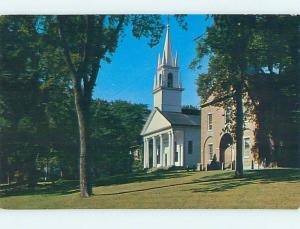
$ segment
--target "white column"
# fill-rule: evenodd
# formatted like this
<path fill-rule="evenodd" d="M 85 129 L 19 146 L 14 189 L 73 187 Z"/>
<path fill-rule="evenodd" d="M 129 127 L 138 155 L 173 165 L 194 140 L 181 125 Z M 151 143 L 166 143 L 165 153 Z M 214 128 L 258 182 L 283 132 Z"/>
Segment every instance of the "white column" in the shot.
<path fill-rule="evenodd" d="M 178 147 L 178 158 L 179 166 L 182 166 L 181 160 L 183 159 L 181 159 L 182 157 L 181 153 L 182 155 L 181 144 L 180 144 L 176 147 Z"/>
<path fill-rule="evenodd" d="M 150 152 L 149 147 L 149 143 L 150 139 L 147 138 L 147 168 L 149 168 L 149 164 L 150 154 L 149 150 Z"/>
<path fill-rule="evenodd" d="M 181 150 L 181 157 L 182 155 L 181 161 L 181 165 L 184 166 L 186 165 L 184 165 L 185 157 L 185 133 L 183 130 L 182 134 L 183 133 L 182 145 Z"/>
<path fill-rule="evenodd" d="M 143 156 L 144 168 L 146 168 L 146 159 L 147 157 L 146 153 L 147 149 L 146 138 L 144 138 L 144 145 Z"/>
<path fill-rule="evenodd" d="M 171 132 L 168 132 L 168 147 L 169 149 L 167 159 L 168 157 L 167 166 L 169 166 L 171 165 Z"/>
<path fill-rule="evenodd" d="M 163 150 L 163 139 L 162 135 L 158 136 L 160 137 L 160 162 L 161 166 L 164 166 L 164 164 L 163 161 L 164 163 L 163 158 L 164 160 L 163 153 L 164 153 Z"/>
<path fill-rule="evenodd" d="M 183 152 L 184 154 L 183 149 L 183 144 L 180 144 L 179 148 L 180 146 L 180 155 L 179 153 L 180 157 L 180 165 L 183 166 L 184 165 L 183 162 L 183 156 L 184 158 Z"/>
<path fill-rule="evenodd" d="M 173 133 L 171 130 L 169 133 L 169 165 L 172 166 L 174 165 L 174 142 Z"/>
<path fill-rule="evenodd" d="M 144 151 L 145 149 L 144 156 L 144 168 L 149 168 L 149 141 L 146 137 L 144 144 Z"/>
<path fill-rule="evenodd" d="M 151 138 L 153 139 L 153 167 L 157 167 L 157 148 L 156 141 L 156 137 Z"/>
<path fill-rule="evenodd" d="M 174 138 L 174 133 L 172 130 L 171 135 L 171 142 L 172 148 L 171 146 L 172 151 L 170 152 L 172 152 L 171 156 L 172 154 L 171 159 L 172 157 L 171 165 L 174 166 L 175 164 L 175 151 L 176 149 L 174 147 L 174 142 L 175 144 L 174 140 L 175 136 Z"/>

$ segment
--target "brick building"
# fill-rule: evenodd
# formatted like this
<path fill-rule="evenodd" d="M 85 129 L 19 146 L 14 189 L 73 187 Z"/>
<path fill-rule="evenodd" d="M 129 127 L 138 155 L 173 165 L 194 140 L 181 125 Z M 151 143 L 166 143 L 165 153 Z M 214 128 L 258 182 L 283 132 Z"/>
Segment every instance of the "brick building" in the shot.
<path fill-rule="evenodd" d="M 235 169 L 236 147 L 235 140 L 232 135 L 228 130 L 228 126 L 231 115 L 230 108 L 226 110 L 221 107 L 216 106 L 216 99 L 211 97 L 201 105 L 201 152 L 200 163 L 203 169 L 207 169 L 207 167 L 212 161 L 215 154 L 218 162 L 226 169 Z M 254 139 L 255 124 L 253 121 L 245 120 L 245 128 L 243 136 L 243 159 L 244 169 L 251 169 L 258 168 L 258 164 L 255 160 L 254 156 L 251 152 L 251 148 L 254 143 Z"/>

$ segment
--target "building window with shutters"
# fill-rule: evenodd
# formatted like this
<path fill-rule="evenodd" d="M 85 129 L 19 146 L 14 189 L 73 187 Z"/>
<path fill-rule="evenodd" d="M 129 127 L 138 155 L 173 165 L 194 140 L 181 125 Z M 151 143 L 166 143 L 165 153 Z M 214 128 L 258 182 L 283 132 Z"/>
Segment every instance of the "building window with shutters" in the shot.
<path fill-rule="evenodd" d="M 214 156 L 213 149 L 213 144 L 208 144 L 208 150 L 209 156 L 209 160 L 213 160 L 213 154 Z"/>
<path fill-rule="evenodd" d="M 208 116 L 208 130 L 211 131 L 212 129 L 212 122 L 213 120 L 212 119 L 213 117 L 211 113 L 209 113 Z"/>
<path fill-rule="evenodd" d="M 193 142 L 192 141 L 188 141 L 188 154 L 192 154 L 193 152 Z"/>

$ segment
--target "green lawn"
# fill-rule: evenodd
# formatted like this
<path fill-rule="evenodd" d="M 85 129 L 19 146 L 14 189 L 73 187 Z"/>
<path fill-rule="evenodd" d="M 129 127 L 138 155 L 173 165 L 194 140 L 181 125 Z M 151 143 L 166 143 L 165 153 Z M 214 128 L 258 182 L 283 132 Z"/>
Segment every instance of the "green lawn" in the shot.
<path fill-rule="evenodd" d="M 233 171 L 218 171 L 198 172 L 176 171 L 158 172 L 150 174 L 139 174 L 128 176 L 118 176 L 101 179 L 95 181 L 96 184 L 93 190 L 94 194 L 92 197 L 85 199 L 80 199 L 78 191 L 78 186 L 76 181 L 60 181 L 53 184 L 40 183 L 35 189 L 25 189 L 25 187 L 14 187 L 2 186 L 0 193 L 0 208 L 15 209 L 80 208 L 295 208 L 300 208 L 300 169 L 267 169 L 256 171 L 247 171 L 243 179 L 233 179 Z"/>

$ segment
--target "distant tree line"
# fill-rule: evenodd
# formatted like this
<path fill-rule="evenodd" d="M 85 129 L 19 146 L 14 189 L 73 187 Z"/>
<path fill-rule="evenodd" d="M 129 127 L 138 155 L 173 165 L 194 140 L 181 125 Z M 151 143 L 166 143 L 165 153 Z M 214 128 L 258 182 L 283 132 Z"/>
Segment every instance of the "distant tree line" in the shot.
<path fill-rule="evenodd" d="M 258 160 L 265 162 L 267 166 L 274 161 L 280 166 L 300 167 L 300 74 L 300 16 L 276 15 L 213 15 L 213 24 L 207 28 L 206 33 L 197 40 L 197 56 L 190 66 L 197 68 L 201 67 L 200 62 L 203 57 L 209 56 L 209 64 L 208 73 L 201 74 L 197 80 L 198 94 L 205 100 L 212 95 L 216 98 L 223 98 L 230 97 L 230 99 L 221 100 L 217 105 L 226 108 L 233 106 L 231 130 L 237 144 L 237 162 L 236 177 L 242 176 L 243 165 L 242 160 L 242 147 L 244 122 L 245 118 L 251 119 L 256 122 L 255 143 L 252 150 Z"/>
<path fill-rule="evenodd" d="M 71 94 L 62 94 L 54 100 L 49 101 L 49 97 L 45 94 L 43 82 L 34 89 L 29 86 L 26 91 L 22 91 L 23 84 L 15 85 L 15 78 L 6 79 L 5 86 L 1 83 L 1 96 L 11 90 L 10 84 L 14 84 L 16 89 L 20 96 L 18 97 L 10 97 L 13 101 L 6 101 L 6 99 L 1 99 L 1 127 L 0 131 L 1 137 L 0 165 L 1 183 L 13 182 L 26 183 L 33 186 L 38 180 L 78 179 L 79 159 L 79 153 L 78 130 L 74 108 Z M 130 146 L 141 144 L 142 140 L 140 134 L 145 118 L 149 113 L 147 106 L 142 104 L 132 104 L 125 101 L 119 101 L 109 102 L 101 100 L 93 100 L 91 108 L 91 132 L 90 141 L 91 163 L 90 167 L 91 171 L 91 177 L 98 177 L 110 175 L 130 173 L 135 167 L 133 155 L 129 153 Z M 32 106 L 31 102 L 32 98 L 31 94 L 35 89 L 37 93 L 43 94 L 42 99 L 38 101 Z M 58 89 L 54 87 L 47 90 L 50 94 L 54 93 Z M 14 116 L 9 113 L 13 110 L 15 110 Z"/>

